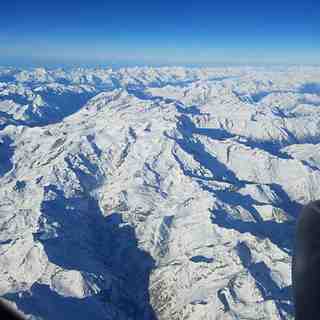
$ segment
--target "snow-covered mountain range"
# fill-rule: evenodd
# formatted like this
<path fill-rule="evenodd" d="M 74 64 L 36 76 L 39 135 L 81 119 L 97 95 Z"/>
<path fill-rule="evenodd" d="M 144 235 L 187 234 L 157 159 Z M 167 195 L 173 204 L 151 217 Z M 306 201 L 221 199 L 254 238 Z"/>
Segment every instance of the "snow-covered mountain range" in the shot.
<path fill-rule="evenodd" d="M 320 67 L 304 67 L 156 68 L 46 70 L 42 69 L 24 70 L 0 68 L 0 296 L 31 319 L 152 320 L 293 319 L 290 270 L 295 220 L 302 205 L 320 197 Z"/>

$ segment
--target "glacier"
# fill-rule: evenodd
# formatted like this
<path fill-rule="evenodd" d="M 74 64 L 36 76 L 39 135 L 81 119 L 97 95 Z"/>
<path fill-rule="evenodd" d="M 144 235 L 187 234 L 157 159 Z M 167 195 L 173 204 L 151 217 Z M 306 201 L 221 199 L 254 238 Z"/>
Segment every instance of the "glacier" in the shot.
<path fill-rule="evenodd" d="M 301 207 L 310 201 L 320 198 L 320 111 L 320 66 L 233 67 L 206 68 L 166 67 L 143 67 L 114 69 L 51 69 L 39 68 L 24 70 L 8 67 L 0 69 L 0 297 L 30 319 L 140 319 L 145 320 L 294 319 L 290 273 L 295 222 Z"/>

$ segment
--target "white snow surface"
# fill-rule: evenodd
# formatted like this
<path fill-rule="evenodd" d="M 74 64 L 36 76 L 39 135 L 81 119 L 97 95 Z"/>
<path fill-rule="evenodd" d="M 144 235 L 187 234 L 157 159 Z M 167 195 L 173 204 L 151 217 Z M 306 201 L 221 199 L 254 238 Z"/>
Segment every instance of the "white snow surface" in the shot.
<path fill-rule="evenodd" d="M 292 290 L 290 273 L 294 226 L 301 206 L 320 197 L 320 67 L 248 67 L 184 68 L 180 67 L 111 69 L 44 69 L 22 70 L 0 67 L 0 296 L 31 319 L 190 320 L 247 319 L 293 319 Z"/>

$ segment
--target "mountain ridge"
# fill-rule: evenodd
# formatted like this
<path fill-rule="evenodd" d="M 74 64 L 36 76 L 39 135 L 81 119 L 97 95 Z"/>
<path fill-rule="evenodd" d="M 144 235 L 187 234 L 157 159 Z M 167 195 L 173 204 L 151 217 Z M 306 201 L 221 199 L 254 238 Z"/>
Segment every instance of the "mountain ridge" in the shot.
<path fill-rule="evenodd" d="M 1 255 L 0 294 L 32 319 L 51 319 L 62 316 L 99 319 L 259 319 L 293 319 L 290 270 L 294 224 L 301 205 L 319 197 L 320 162 L 316 155 L 319 139 L 320 118 L 318 111 L 320 68 L 293 67 L 270 70 L 266 68 L 192 68 L 134 68 L 115 70 L 107 69 L 42 70 L 25 71 L 0 69 L 0 183 Z"/>

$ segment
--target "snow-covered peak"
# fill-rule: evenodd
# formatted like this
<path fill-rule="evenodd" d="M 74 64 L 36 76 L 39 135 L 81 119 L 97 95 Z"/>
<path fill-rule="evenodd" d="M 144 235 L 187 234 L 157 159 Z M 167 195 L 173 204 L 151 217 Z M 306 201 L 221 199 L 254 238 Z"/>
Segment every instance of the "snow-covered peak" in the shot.
<path fill-rule="evenodd" d="M 320 159 L 318 155 L 320 138 L 319 98 L 320 69 L 315 67 L 286 67 L 264 68 L 242 67 L 218 68 L 146 68 L 49 70 L 45 69 L 19 70 L 7 67 L 0 70 L 0 294 L 32 319 L 78 318 L 126 320 L 135 319 L 181 320 L 222 319 L 293 319 L 290 270 L 294 223 L 301 205 L 319 197 Z"/>

